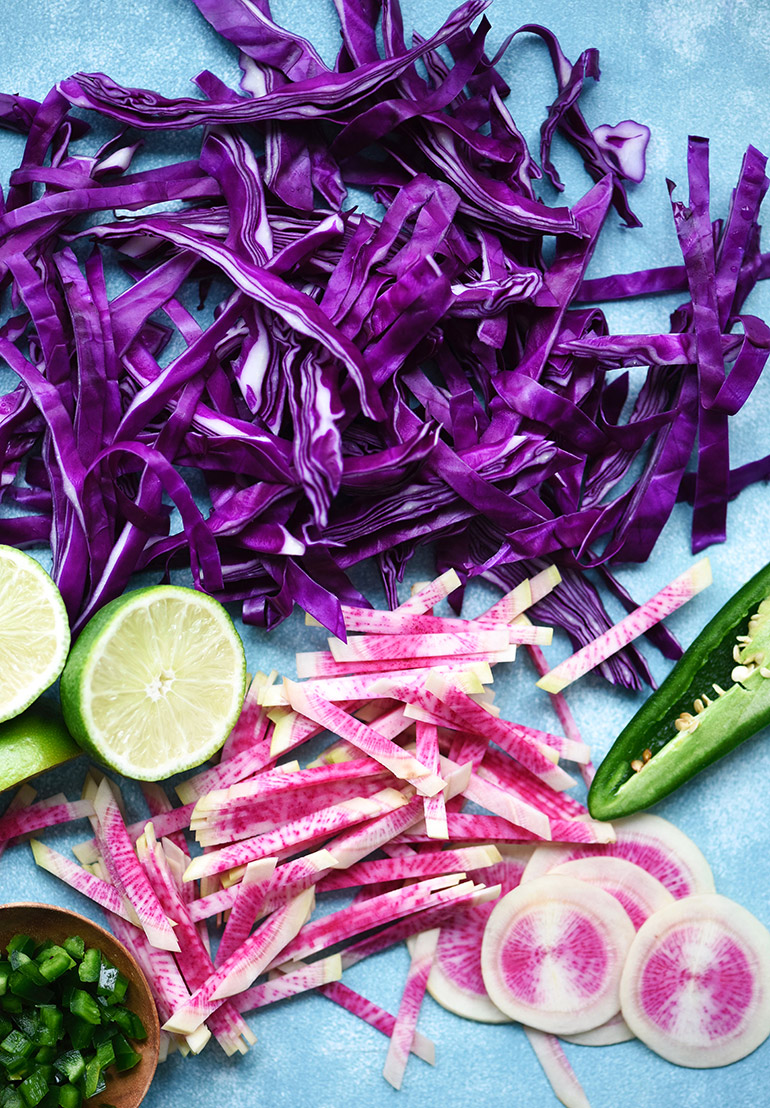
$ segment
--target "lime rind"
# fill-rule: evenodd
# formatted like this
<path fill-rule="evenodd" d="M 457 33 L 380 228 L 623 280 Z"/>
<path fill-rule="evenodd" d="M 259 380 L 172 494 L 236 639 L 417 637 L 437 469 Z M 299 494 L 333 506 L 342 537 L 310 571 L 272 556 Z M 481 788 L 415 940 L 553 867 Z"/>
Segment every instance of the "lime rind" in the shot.
<path fill-rule="evenodd" d="M 26 709 L 57 680 L 65 665 L 70 647 L 70 629 L 67 611 L 60 592 L 49 574 L 32 556 L 13 547 L 2 545 L 0 549 L 0 722 L 14 718 Z"/>
<path fill-rule="evenodd" d="M 207 594 L 180 586 L 164 585 L 131 591 L 102 608 L 89 622 L 73 648 L 60 684 L 63 715 L 75 738 L 98 760 L 129 778 L 158 781 L 201 764 L 220 749 L 240 713 L 246 686 L 246 663 L 242 642 L 226 609 Z"/>

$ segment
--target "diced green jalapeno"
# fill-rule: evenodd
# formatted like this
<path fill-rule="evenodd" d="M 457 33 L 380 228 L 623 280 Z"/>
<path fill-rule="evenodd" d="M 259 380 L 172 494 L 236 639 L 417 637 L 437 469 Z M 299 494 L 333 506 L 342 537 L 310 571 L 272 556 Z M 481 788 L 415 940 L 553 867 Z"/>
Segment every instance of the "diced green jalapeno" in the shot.
<path fill-rule="evenodd" d="M 123 1003 L 129 982 L 97 948 L 86 948 L 82 938 L 73 935 L 60 944 L 50 941 L 36 945 L 29 936 L 17 935 L 7 944 L 8 961 L 0 961 L 0 1108 L 81 1108 L 83 1100 L 97 1095 L 106 1088 L 109 1068 L 121 1073 L 139 1063 L 140 1057 L 126 1038 L 146 1038 L 146 1032 L 139 1018 Z"/>

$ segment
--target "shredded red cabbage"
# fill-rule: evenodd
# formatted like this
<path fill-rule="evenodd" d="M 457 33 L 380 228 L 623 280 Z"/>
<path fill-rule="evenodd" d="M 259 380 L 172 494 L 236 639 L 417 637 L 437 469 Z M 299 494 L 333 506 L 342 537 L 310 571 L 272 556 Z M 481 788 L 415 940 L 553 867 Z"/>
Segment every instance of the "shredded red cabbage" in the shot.
<path fill-rule="evenodd" d="M 539 616 L 566 629 L 576 648 L 611 625 L 598 588 L 633 606 L 610 567 L 647 559 L 677 500 L 693 503 L 693 550 L 724 539 L 726 501 L 770 472 L 768 458 L 729 470 L 729 421 L 750 395 L 770 354 L 770 327 L 742 310 L 750 289 L 770 271 L 759 244 L 759 208 L 768 184 L 765 157 L 750 147 L 726 219 L 716 223 L 709 209 L 708 143 L 690 140 L 688 203 L 671 194 L 683 265 L 586 280 L 585 272 L 611 208 L 635 227 L 626 186 L 643 180 L 649 129 L 633 120 L 589 125 L 579 105 L 585 82 L 599 78 L 598 53 L 587 48 L 573 64 L 547 28 L 525 24 L 491 57 L 485 0 L 466 0 L 432 36 L 405 35 L 397 0 L 335 0 L 343 46 L 331 68 L 306 41 L 274 23 L 266 0 L 194 0 L 204 17 L 240 51 L 243 78 L 235 90 L 207 71 L 194 78 L 200 97 L 175 98 L 119 85 L 104 74 L 74 74 L 39 102 L 17 95 L 0 95 L 0 126 L 27 135 L 26 149 L 0 210 L 0 289 L 4 296 L 0 357 L 20 381 L 0 402 L 0 540 L 22 546 L 50 542 L 54 571 L 76 631 L 141 570 L 187 564 L 196 586 L 242 606 L 244 621 L 272 627 L 299 605 L 343 635 L 340 603 L 367 604 L 347 575 L 362 559 L 377 559 L 390 602 L 416 548 L 431 544 L 440 569 L 455 567 L 463 581 L 481 573 L 506 589 L 551 560 L 560 566 L 565 585 L 541 603 Z M 541 130 L 540 167 L 519 131 L 496 62 L 527 33 L 541 37 L 553 63 L 556 89 Z M 688 292 L 667 334 L 612 336 L 598 302 L 665 291 Z M 576 148 L 592 181 L 574 206 L 550 206 L 536 191 L 543 178 L 562 188 L 551 147 L 557 132 Z M 144 131 L 199 129 L 200 154 L 171 165 L 135 170 Z M 651 678 L 641 653 L 630 646 L 601 667 L 606 678 L 632 688 Z M 89 131 L 74 105 L 118 123 L 116 136 L 92 154 L 72 146 Z M 349 187 L 368 191 L 381 214 L 364 214 L 346 200 Z M 676 640 L 659 628 L 650 637 L 669 658 L 678 654 Z M 191 311 L 191 292 L 218 300 L 212 314 Z M 630 372 L 642 382 L 626 417 Z"/>

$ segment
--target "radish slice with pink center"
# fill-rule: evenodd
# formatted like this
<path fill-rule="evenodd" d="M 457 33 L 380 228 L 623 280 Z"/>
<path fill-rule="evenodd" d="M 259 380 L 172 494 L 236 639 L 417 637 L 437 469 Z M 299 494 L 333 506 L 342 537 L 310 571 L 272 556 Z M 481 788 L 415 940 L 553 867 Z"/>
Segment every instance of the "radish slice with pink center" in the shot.
<path fill-rule="evenodd" d="M 474 906 L 459 909 L 450 921 L 441 927 L 433 964 L 428 981 L 428 993 L 444 1008 L 462 1017 L 480 1022 L 493 1023 L 509 1022 L 510 1018 L 489 999 L 481 972 L 481 945 L 485 927 L 494 906 L 493 901 Z M 484 882 L 490 885 L 500 884 L 502 895 L 518 886 L 532 847 L 503 848 L 503 859 L 484 870 Z"/>
<path fill-rule="evenodd" d="M 747 909 L 723 896 L 705 894 L 681 900 L 655 914 L 643 925 L 630 949 L 621 982 L 622 1013 L 631 1030 L 656 1053 L 678 1065 L 697 1068 L 725 1066 L 750 1054 L 770 1035 L 770 932 Z"/>
<path fill-rule="evenodd" d="M 605 845 L 575 844 L 540 846 L 533 854 L 521 881 L 526 882 L 550 872 L 553 868 L 573 859 L 590 856 L 605 856 L 618 857 L 636 864 L 660 881 L 677 899 L 698 893 L 713 893 L 715 886 L 710 866 L 699 849 L 689 837 L 668 821 L 661 817 L 643 813 L 612 822 L 617 841 Z"/>
<path fill-rule="evenodd" d="M 481 963 L 484 983 L 492 1002 L 513 1019 L 551 1034 L 570 1034 L 591 1029 L 606 1021 L 619 1010 L 619 985 L 623 965 L 635 933 L 627 914 L 610 893 L 569 877 L 550 875 L 519 885 L 496 904 L 487 923 L 482 942 Z"/>
<path fill-rule="evenodd" d="M 600 856 L 575 859 L 562 864 L 549 871 L 549 875 L 562 875 L 581 880 L 600 888 L 614 896 L 627 913 L 637 931 L 652 914 L 676 900 L 663 884 L 637 865 L 620 858 Z"/>

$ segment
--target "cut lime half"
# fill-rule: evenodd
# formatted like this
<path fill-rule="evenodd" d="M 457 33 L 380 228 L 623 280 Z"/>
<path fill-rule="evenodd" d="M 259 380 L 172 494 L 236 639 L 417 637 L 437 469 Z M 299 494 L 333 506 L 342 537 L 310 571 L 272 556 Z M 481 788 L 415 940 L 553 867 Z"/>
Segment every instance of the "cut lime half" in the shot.
<path fill-rule="evenodd" d="M 80 747 L 74 742 L 55 708 L 41 701 L 11 720 L 0 723 L 0 793 L 82 754 Z"/>
<path fill-rule="evenodd" d="M 65 721 L 76 740 L 94 757 L 125 776 L 141 780 L 161 780 L 202 763 L 221 747 L 239 715 L 245 690 L 246 666 L 242 642 L 226 609 L 210 596 L 189 588 L 161 585 L 126 593 L 101 609 L 88 623 L 72 649 L 61 680 L 61 700 Z"/>
<path fill-rule="evenodd" d="M 22 712 L 54 682 L 64 667 L 70 644 L 70 631 L 67 613 L 59 590 L 49 575 L 37 561 L 29 555 L 10 546 L 0 545 L 0 721 L 8 720 Z"/>

